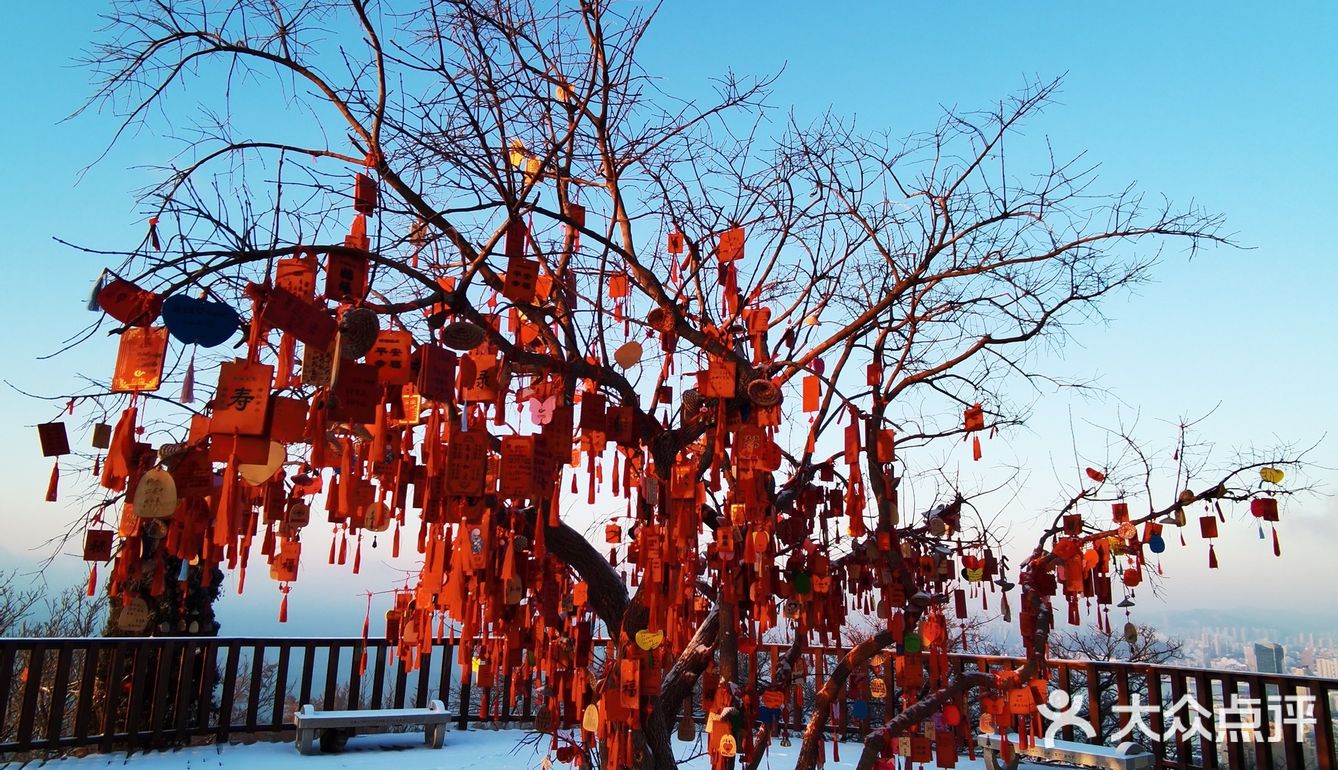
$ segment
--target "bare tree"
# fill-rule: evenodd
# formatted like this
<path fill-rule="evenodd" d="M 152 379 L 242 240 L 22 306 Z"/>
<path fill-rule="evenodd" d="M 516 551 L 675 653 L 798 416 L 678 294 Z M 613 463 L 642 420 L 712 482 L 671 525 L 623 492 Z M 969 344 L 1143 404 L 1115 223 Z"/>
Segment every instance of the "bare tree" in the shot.
<path fill-rule="evenodd" d="M 1117 634 L 1089 628 L 1072 629 L 1055 633 L 1050 640 L 1050 648 L 1053 656 L 1060 659 L 1102 661 L 1122 661 L 1135 663 L 1166 664 L 1183 658 L 1183 640 L 1163 637 L 1156 628 L 1143 624 L 1131 624 L 1133 633 L 1126 629 L 1123 633 Z"/>
<path fill-rule="evenodd" d="M 1059 81 L 1036 81 L 980 112 L 948 110 L 930 130 L 905 137 L 863 130 L 835 114 L 808 122 L 768 107 L 773 79 L 723 78 L 711 104 L 675 99 L 637 61 L 654 12 L 606 3 L 449 0 L 403 9 L 357 0 L 120 2 L 105 40 L 89 58 L 100 84 L 88 108 L 116 111 L 122 133 L 146 130 L 181 144 L 141 199 L 152 220 L 146 240 L 131 250 L 102 249 L 118 276 L 115 334 L 155 321 L 157 300 L 193 293 L 243 314 L 245 363 L 275 367 L 260 395 L 294 399 L 308 409 L 301 436 L 285 435 L 290 469 L 236 493 L 236 443 L 218 491 L 184 502 L 173 520 L 197 522 L 203 560 L 236 562 L 258 539 L 269 558 L 299 537 L 294 511 L 308 511 L 330 467 L 330 519 L 354 536 L 387 507 L 398 526 L 418 510 L 424 573 L 401 628 L 430 643 L 434 612 L 450 612 L 469 637 L 487 627 L 508 629 L 506 639 L 477 643 L 480 672 L 519 668 L 536 678 L 548 730 L 570 730 L 585 719 L 610 766 L 674 767 L 670 730 L 697 686 L 714 718 L 710 752 L 732 743 L 754 763 L 768 735 L 742 730 L 769 683 L 745 684 L 738 652 L 772 628 L 787 628 L 796 649 L 840 642 L 847 615 L 859 604 L 884 625 L 839 660 L 815 696 L 798 767 L 813 768 L 831 707 L 853 672 L 889 649 L 913 671 L 948 644 L 946 615 L 969 594 L 1001 601 L 1018 577 L 1022 596 L 1013 598 L 1029 661 L 1010 677 L 932 675 L 869 740 L 861 766 L 966 691 L 1019 689 L 1043 666 L 1057 570 L 1102 577 L 1145 545 L 1148 525 L 1197 505 L 1248 501 L 1263 495 L 1252 474 L 1294 466 L 1301 453 L 1287 450 L 1224 460 L 1202 452 L 1161 468 L 1134 439 L 1074 489 L 1026 563 L 1012 571 L 998 554 L 1005 527 L 984 493 L 934 472 L 911 480 L 904 457 L 948 452 L 1026 419 L 1010 392 L 1086 386 L 1035 368 L 1035 353 L 1100 315 L 1102 303 L 1147 279 L 1163 250 L 1227 243 L 1219 216 L 1124 189 L 1105 194 L 1087 161 L 1049 156 L 1023 170 L 1003 158 L 1054 97 Z M 134 401 L 121 420 L 178 452 L 225 442 L 167 396 Z M 608 558 L 562 518 L 583 492 L 586 505 L 617 500 Z M 143 577 L 171 538 L 130 527 L 120 573 Z M 102 482 L 114 490 L 142 477 L 158 461 L 113 447 Z M 166 381 L 207 374 L 235 351 L 179 353 Z M 377 364 L 366 410 L 351 389 L 364 356 Z M 114 410 L 132 398 L 101 386 L 73 396 Z M 611 658 L 587 667 L 594 628 L 615 639 Z M 256 396 L 217 392 L 201 411 L 215 416 Z M 910 483 L 935 504 L 922 516 L 901 510 Z M 1095 508 L 1118 498 L 1128 507 L 1112 522 Z M 257 88 L 283 98 L 256 116 Z"/>
<path fill-rule="evenodd" d="M 1153 627 L 1143 624 L 1134 624 L 1131 620 L 1121 634 L 1091 628 L 1071 629 L 1054 633 L 1050 640 L 1050 654 L 1057 659 L 1129 662 L 1156 666 L 1174 662 L 1183 657 L 1183 640 L 1164 637 Z M 1118 729 L 1120 716 L 1112 707 L 1120 701 L 1118 682 L 1114 673 L 1099 673 L 1096 685 L 1099 694 L 1100 712 L 1104 717 L 1101 734 L 1110 735 Z M 1126 680 L 1130 693 L 1135 693 L 1146 703 L 1148 696 L 1147 677 L 1136 671 Z M 1089 703 L 1082 699 L 1091 683 L 1086 681 L 1087 676 L 1075 676 L 1069 685 L 1076 690 L 1072 694 L 1078 703 Z"/>
<path fill-rule="evenodd" d="M 37 581 L 24 581 L 21 573 L 10 571 L 0 575 L 0 636 L 33 639 L 74 638 L 96 635 L 106 614 L 106 602 L 104 597 L 87 597 L 84 585 L 52 590 Z M 49 724 L 54 706 L 60 702 L 64 716 L 62 729 L 73 730 L 76 709 L 74 705 L 83 684 L 84 656 L 92 653 L 84 649 L 72 650 L 60 691 L 56 689 L 57 675 L 54 650 L 41 652 L 51 659 L 40 666 L 39 695 L 35 702 L 34 720 L 38 724 Z M 17 736 L 34 651 L 19 649 L 6 664 L 13 668 L 7 674 L 23 686 L 10 687 L 5 695 L 9 700 L 3 711 L 4 719 L 0 726 L 0 742 L 13 740 Z M 13 757 L 18 760 L 29 759 L 27 755 Z"/>
<path fill-rule="evenodd" d="M 44 593 L 40 586 L 30 584 L 24 585 L 20 580 L 20 575 L 12 570 L 0 574 L 0 636 L 9 636 L 20 635 L 29 622 L 32 613 L 40 604 Z"/>

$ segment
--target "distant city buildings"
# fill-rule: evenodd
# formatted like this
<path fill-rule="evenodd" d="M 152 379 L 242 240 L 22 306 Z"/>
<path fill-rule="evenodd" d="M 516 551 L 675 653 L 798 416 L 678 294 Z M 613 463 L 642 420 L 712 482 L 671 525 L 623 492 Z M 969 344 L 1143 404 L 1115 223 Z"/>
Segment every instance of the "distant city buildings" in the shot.
<path fill-rule="evenodd" d="M 1268 641 L 1253 642 L 1246 650 L 1247 662 L 1252 670 L 1262 673 L 1282 674 L 1288 670 L 1285 664 L 1285 651 L 1282 645 Z"/>
<path fill-rule="evenodd" d="M 1296 631 L 1253 625 L 1190 625 L 1171 622 L 1157 627 L 1165 637 L 1180 644 L 1180 658 L 1171 663 L 1175 665 L 1210 668 L 1226 671 L 1252 671 L 1338 679 L 1338 630 Z M 1263 651 L 1256 651 L 1256 644 L 1263 645 Z M 1338 703 L 1333 710 L 1338 714 Z"/>

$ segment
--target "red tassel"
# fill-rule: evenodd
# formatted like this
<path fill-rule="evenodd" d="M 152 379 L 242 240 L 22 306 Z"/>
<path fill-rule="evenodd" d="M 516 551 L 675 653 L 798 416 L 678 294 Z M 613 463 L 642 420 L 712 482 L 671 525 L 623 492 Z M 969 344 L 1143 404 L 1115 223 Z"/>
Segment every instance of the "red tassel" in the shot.
<path fill-rule="evenodd" d="M 335 550 L 336 546 L 335 539 L 332 537 L 330 544 L 330 548 L 329 552 L 328 563 L 332 565 L 335 563 L 336 552 Z"/>
<path fill-rule="evenodd" d="M 362 650 L 359 662 L 359 677 L 365 674 L 367 663 L 367 651 L 366 644 L 369 637 L 370 621 L 370 612 L 372 595 L 369 592 L 367 596 L 368 601 L 367 608 L 362 629 Z"/>
<path fill-rule="evenodd" d="M 279 611 L 278 622 L 282 623 L 286 623 L 288 619 L 288 596 L 289 588 L 286 586 L 281 587 L 282 597 Z"/>
<path fill-rule="evenodd" d="M 392 557 L 398 557 L 400 552 L 400 526 L 397 522 L 393 535 L 392 542 Z"/>
<path fill-rule="evenodd" d="M 195 378 L 194 373 L 194 352 L 192 352 L 192 356 L 188 364 L 188 367 L 183 378 L 180 400 L 181 404 L 190 404 L 194 402 L 194 382 Z"/>
<path fill-rule="evenodd" d="M 976 462 L 981 459 L 982 455 L 980 440 L 978 436 L 973 436 L 973 458 Z"/>
<path fill-rule="evenodd" d="M 293 369 L 295 358 L 295 338 L 285 331 L 281 337 L 277 355 L 276 368 L 276 389 L 285 389 L 294 386 Z"/>
<path fill-rule="evenodd" d="M 1276 557 L 1281 557 L 1281 552 L 1279 539 L 1275 527 L 1273 527 L 1272 531 L 1273 551 Z"/>
<path fill-rule="evenodd" d="M 46 502 L 57 502 L 59 479 L 60 475 L 58 458 L 52 471 L 45 497 Z"/>
<path fill-rule="evenodd" d="M 337 562 L 340 566 L 346 563 L 347 555 L 347 539 L 346 534 L 341 533 L 340 544 Z"/>
<path fill-rule="evenodd" d="M 1209 562 L 1209 567 L 1213 569 L 1219 568 L 1218 562 L 1213 545 L 1210 543 Z"/>
<path fill-rule="evenodd" d="M 91 597 L 95 596 L 98 573 L 97 564 L 93 563 L 91 567 L 90 575 L 87 590 L 87 596 Z"/>
<path fill-rule="evenodd" d="M 590 456 L 590 467 L 588 476 L 587 504 L 594 506 L 595 500 L 597 475 L 596 462 L 593 451 Z"/>
<path fill-rule="evenodd" d="M 359 533 L 355 550 L 355 554 L 352 571 L 354 575 L 360 573 L 361 555 L 361 549 L 362 537 Z"/>

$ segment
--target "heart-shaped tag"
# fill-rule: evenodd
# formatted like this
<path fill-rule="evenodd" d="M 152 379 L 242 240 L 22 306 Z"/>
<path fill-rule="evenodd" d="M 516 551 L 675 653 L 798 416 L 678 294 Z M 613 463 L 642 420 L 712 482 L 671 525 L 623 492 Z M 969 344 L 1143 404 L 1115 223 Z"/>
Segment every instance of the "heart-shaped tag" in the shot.
<path fill-rule="evenodd" d="M 908 654 L 913 654 L 921 651 L 922 647 L 922 639 L 920 635 L 914 632 L 908 632 L 903 639 L 903 649 Z"/>
<path fill-rule="evenodd" d="M 643 650 L 648 651 L 656 649 L 663 643 L 664 637 L 663 631 L 650 631 L 644 629 L 635 633 L 635 639 L 637 646 Z"/>
<path fill-rule="evenodd" d="M 106 313 L 122 323 L 138 326 L 150 326 L 158 317 L 163 304 L 162 298 L 155 294 L 145 290 L 133 283 L 118 278 L 110 282 L 97 293 L 97 303 Z"/>
<path fill-rule="evenodd" d="M 253 486 L 257 486 L 270 480 L 286 460 L 286 451 L 283 445 L 277 442 L 270 441 L 268 450 L 267 461 L 262 464 L 251 464 L 245 463 L 239 464 L 238 469 L 239 474 L 244 481 Z"/>
<path fill-rule="evenodd" d="M 226 304 L 199 299 L 177 293 L 163 301 L 161 310 L 164 322 L 172 336 L 186 344 L 196 344 L 208 348 L 222 344 L 232 337 L 239 327 L 240 321 L 237 312 Z"/>

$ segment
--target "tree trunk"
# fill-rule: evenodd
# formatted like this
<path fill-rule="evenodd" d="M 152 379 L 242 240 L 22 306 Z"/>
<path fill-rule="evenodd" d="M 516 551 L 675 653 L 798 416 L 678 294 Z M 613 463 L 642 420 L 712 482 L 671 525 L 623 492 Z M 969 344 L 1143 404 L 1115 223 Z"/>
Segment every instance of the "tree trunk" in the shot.
<path fill-rule="evenodd" d="M 795 766 L 796 770 L 813 770 L 821 747 L 822 736 L 831 704 L 844 690 L 845 683 L 852 669 L 862 664 L 893 641 L 891 631 L 883 630 L 853 648 L 838 664 L 817 696 L 814 706 L 814 712 L 805 728 L 801 749 Z"/>

